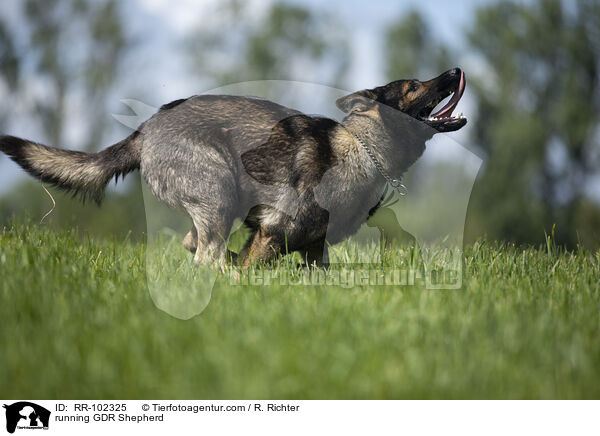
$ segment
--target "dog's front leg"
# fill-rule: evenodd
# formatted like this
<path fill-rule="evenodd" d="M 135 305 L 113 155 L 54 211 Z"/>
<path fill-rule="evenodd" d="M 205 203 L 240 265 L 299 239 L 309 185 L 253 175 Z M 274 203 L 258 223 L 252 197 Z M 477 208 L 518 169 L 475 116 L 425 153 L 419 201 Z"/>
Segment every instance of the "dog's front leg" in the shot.
<path fill-rule="evenodd" d="M 271 260 L 281 253 L 282 244 L 277 241 L 277 239 L 272 236 L 267 234 L 264 230 L 259 228 L 248 240 L 238 256 L 239 265 L 243 268 L 248 268 L 253 262 L 258 261 L 266 262 Z"/>

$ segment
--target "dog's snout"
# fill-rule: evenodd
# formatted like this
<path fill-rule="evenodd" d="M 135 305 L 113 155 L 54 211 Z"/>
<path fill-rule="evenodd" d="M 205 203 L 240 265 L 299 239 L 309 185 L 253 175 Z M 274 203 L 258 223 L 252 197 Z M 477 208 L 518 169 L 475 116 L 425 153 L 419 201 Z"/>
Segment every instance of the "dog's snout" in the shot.
<path fill-rule="evenodd" d="M 460 78 L 462 74 L 461 68 L 457 67 L 446 71 L 439 75 L 439 76 L 432 79 L 429 82 L 435 85 L 439 91 L 444 91 L 448 86 L 448 85 L 457 83 Z"/>

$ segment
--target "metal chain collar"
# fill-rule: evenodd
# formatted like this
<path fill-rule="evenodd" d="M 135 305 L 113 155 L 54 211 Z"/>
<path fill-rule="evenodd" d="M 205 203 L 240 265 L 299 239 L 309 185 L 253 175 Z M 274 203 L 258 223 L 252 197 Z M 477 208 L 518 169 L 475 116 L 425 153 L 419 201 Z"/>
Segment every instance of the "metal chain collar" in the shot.
<path fill-rule="evenodd" d="M 392 178 L 385 170 L 369 146 L 359 137 L 353 132 L 347 129 L 361 145 L 364 149 L 368 155 L 379 172 L 388 183 L 397 191 L 399 195 L 404 196 L 408 193 L 406 186 L 402 182 L 402 178 Z"/>

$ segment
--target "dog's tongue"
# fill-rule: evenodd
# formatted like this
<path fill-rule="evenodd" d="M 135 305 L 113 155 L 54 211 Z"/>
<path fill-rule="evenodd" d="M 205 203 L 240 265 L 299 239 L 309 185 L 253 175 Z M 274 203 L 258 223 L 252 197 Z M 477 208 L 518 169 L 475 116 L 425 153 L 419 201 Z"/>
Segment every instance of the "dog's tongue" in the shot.
<path fill-rule="evenodd" d="M 466 83 L 464 72 L 461 71 L 461 74 L 458 89 L 454 93 L 452 97 L 444 107 L 430 117 L 437 118 L 442 118 L 451 116 L 453 111 L 461 98 L 464 92 Z"/>

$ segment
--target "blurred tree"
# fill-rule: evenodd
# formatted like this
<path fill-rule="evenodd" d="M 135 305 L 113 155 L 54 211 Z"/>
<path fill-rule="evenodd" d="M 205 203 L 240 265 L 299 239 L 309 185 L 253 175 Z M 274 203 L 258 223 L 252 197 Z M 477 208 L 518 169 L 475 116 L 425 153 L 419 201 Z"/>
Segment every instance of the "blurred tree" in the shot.
<path fill-rule="evenodd" d="M 37 113 L 43 126 L 43 131 L 53 145 L 62 145 L 64 131 L 67 99 L 71 93 L 82 93 L 84 105 L 81 109 L 87 122 L 86 144 L 79 145 L 88 149 L 97 148 L 101 145 L 102 134 L 106 131 L 107 114 L 105 96 L 115 80 L 126 43 L 124 35 L 124 25 L 119 14 L 116 0 L 26 0 L 23 5 L 29 31 L 25 42 L 26 46 L 21 48 L 22 63 L 29 62 L 37 78 L 46 81 L 45 85 L 51 92 L 51 98 L 40 96 L 35 101 Z"/>
<path fill-rule="evenodd" d="M 484 74 L 469 80 L 478 104 L 477 119 L 472 120 L 475 141 L 488 156 L 487 166 L 473 192 L 468 230 L 472 237 L 485 232 L 489 237 L 527 242 L 538 242 L 556 223 L 557 229 L 557 242 L 571 246 L 581 242 L 597 246 L 600 241 L 600 209 L 585 195 L 594 176 L 598 176 L 600 156 L 600 4 L 594 0 L 563 2 L 558 0 L 542 0 L 532 3 L 501 2 L 478 10 L 474 27 L 469 35 L 470 44 L 484 62 Z"/>
<path fill-rule="evenodd" d="M 389 81 L 407 78 L 418 78 L 422 80 L 436 76 L 441 72 L 454 67 L 450 60 L 446 46 L 435 38 L 428 24 L 418 11 L 413 10 L 389 26 L 385 33 L 385 56 L 387 60 L 386 75 Z"/>
<path fill-rule="evenodd" d="M 19 60 L 14 40 L 4 20 L 0 20 L 0 94 L 5 96 L 11 93 L 11 90 L 15 89 L 18 80 Z M 7 105 L 0 105 L 0 129 L 3 129 L 10 113 L 11 108 Z"/>
<path fill-rule="evenodd" d="M 192 54 L 193 65 L 196 70 L 214 79 L 214 85 L 254 80 L 279 79 L 309 81 L 342 87 L 349 60 L 349 51 L 344 28 L 332 15 L 321 11 L 315 12 L 296 5 L 276 3 L 255 19 L 247 19 L 255 12 L 249 11 L 248 5 L 236 0 L 219 3 L 214 15 L 220 18 L 213 24 L 207 23 L 192 35 L 189 46 Z"/>
<path fill-rule="evenodd" d="M 20 106 L 23 111 L 19 115 L 26 118 L 40 138 L 33 138 L 49 144 L 80 149 L 95 150 L 105 146 L 103 139 L 108 130 L 109 112 L 107 106 L 107 95 L 118 80 L 123 58 L 129 43 L 125 35 L 125 25 L 117 0 L 26 0 L 20 3 L 14 1 L 10 4 L 11 14 L 0 14 L 0 89 L 14 105 L 0 105 L 0 124 L 7 120 L 14 106 Z M 75 224 L 96 234 L 113 234 L 117 226 L 125 234 L 130 228 L 140 233 L 145 229 L 143 206 L 139 184 L 133 183 L 135 189 L 126 194 L 128 200 L 119 202 L 108 198 L 102 210 L 89 205 L 85 209 L 78 201 L 61 194 L 56 195 L 57 209 L 44 221 L 53 225 L 70 227 Z M 29 214 L 38 219 L 51 208 L 51 201 L 38 183 L 27 178 L 10 193 L 0 199 L 0 218 L 5 224 L 11 215 Z M 75 126 L 84 143 L 68 144 L 65 136 L 66 128 Z"/>

